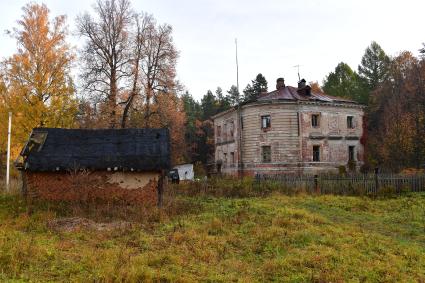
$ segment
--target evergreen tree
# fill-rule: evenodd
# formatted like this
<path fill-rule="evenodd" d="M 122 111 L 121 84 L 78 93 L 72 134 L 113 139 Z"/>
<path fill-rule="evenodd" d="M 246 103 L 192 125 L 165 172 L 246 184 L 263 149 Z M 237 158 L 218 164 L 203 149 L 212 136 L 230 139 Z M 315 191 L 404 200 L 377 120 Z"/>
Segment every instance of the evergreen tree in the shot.
<path fill-rule="evenodd" d="M 266 79 L 260 72 L 252 82 L 251 80 L 251 84 L 248 84 L 244 90 L 244 101 L 251 101 L 257 99 L 259 95 L 263 92 L 267 92 L 268 88 L 268 84 Z"/>
<path fill-rule="evenodd" d="M 199 147 L 200 141 L 199 128 L 201 123 L 200 121 L 202 113 L 201 106 L 192 96 L 192 95 L 187 92 L 181 96 L 182 99 L 185 113 L 186 113 L 185 136 L 185 140 L 187 151 L 187 155 L 186 159 L 190 162 L 200 161 L 200 156 Z"/>
<path fill-rule="evenodd" d="M 375 90 L 378 85 L 384 81 L 388 74 L 389 68 L 390 58 L 386 55 L 384 51 L 379 44 L 373 41 L 370 46 L 366 48 L 365 53 L 361 59 L 361 63 L 358 68 L 359 74 L 365 80 L 370 91 Z"/>
<path fill-rule="evenodd" d="M 229 98 L 228 98 L 230 102 L 231 105 L 236 105 L 238 104 L 239 96 L 239 92 L 236 86 L 234 85 L 232 85 L 230 89 L 227 91 Z"/>
<path fill-rule="evenodd" d="M 351 99 L 360 103 L 367 103 L 367 90 L 364 82 L 357 73 L 352 70 L 346 63 L 341 62 L 337 66 L 334 72 L 329 73 L 329 74 L 325 79 L 323 83 L 323 88 L 324 92 L 330 95 L 340 97 Z"/>
<path fill-rule="evenodd" d="M 221 87 L 217 87 L 216 91 L 216 95 L 218 102 L 219 106 L 217 110 L 220 112 L 228 110 L 231 106 L 231 99 L 229 95 L 224 96 L 223 93 L 222 89 Z"/>
<path fill-rule="evenodd" d="M 215 96 L 211 91 L 212 90 L 208 90 L 201 100 L 202 118 L 202 120 L 206 120 L 212 118 L 210 117 L 218 113 L 219 104 L 218 101 Z"/>

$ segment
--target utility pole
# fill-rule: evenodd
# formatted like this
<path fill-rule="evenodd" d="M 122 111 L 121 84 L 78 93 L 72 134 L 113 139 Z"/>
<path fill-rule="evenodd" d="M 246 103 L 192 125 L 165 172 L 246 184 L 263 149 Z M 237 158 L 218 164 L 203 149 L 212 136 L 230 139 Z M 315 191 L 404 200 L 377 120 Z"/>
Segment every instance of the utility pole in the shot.
<path fill-rule="evenodd" d="M 12 112 L 9 112 L 8 131 L 8 136 L 7 155 L 6 174 L 6 190 L 9 191 L 10 183 L 10 157 L 11 139 L 11 135 L 12 117 Z"/>

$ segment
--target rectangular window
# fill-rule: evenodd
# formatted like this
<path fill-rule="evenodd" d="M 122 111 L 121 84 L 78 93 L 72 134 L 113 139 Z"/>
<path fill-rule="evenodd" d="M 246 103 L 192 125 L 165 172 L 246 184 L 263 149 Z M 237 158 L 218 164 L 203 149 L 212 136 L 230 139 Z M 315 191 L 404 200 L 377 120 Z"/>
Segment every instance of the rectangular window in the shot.
<path fill-rule="evenodd" d="M 221 126 L 217 126 L 217 137 L 221 137 Z"/>
<path fill-rule="evenodd" d="M 349 129 L 353 129 L 354 127 L 354 120 L 353 116 L 347 116 L 347 128 Z"/>
<path fill-rule="evenodd" d="M 266 116 L 261 116 L 261 128 L 263 129 L 267 129 L 271 127 L 271 119 L 270 115 L 264 115 Z"/>
<path fill-rule="evenodd" d="M 232 152 L 230 153 L 231 157 L 231 163 L 234 164 L 235 164 L 235 156 L 234 152 Z"/>
<path fill-rule="evenodd" d="M 355 146 L 349 146 L 348 149 L 348 160 L 351 161 L 355 161 Z"/>
<path fill-rule="evenodd" d="M 316 128 L 319 127 L 319 114 L 313 114 L 312 113 L 311 118 L 312 127 Z"/>
<path fill-rule="evenodd" d="M 315 162 L 319 162 L 320 160 L 320 146 L 313 146 L 313 161 Z"/>
<path fill-rule="evenodd" d="M 227 164 L 227 153 L 223 153 L 224 157 L 224 162 L 222 163 Z"/>
<path fill-rule="evenodd" d="M 229 138 L 232 139 L 234 138 L 234 123 L 232 120 L 230 123 L 230 133 Z"/>
<path fill-rule="evenodd" d="M 227 139 L 227 133 L 228 135 L 227 130 L 227 124 L 225 123 L 223 127 L 223 138 L 225 142 Z"/>
<path fill-rule="evenodd" d="M 262 146 L 262 162 L 265 163 L 270 163 L 271 161 L 271 147 L 269 146 Z"/>

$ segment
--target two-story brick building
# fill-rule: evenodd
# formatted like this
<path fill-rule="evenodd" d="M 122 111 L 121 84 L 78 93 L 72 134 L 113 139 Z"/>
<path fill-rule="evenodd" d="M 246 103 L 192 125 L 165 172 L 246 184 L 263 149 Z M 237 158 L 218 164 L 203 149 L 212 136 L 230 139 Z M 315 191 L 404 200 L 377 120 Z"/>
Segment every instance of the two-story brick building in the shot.
<path fill-rule="evenodd" d="M 315 173 L 319 171 L 335 171 L 341 165 L 346 166 L 350 163 L 358 168 L 363 163 L 363 147 L 361 140 L 363 133 L 363 126 L 364 106 L 347 99 L 329 96 L 323 93 L 314 91 L 302 80 L 298 83 L 298 87 L 285 86 L 283 78 L 277 80 L 276 90 L 262 95 L 254 101 L 244 103 L 229 110 L 218 114 L 213 117 L 215 132 L 215 162 L 219 171 L 226 174 L 241 174 L 245 175 L 283 173 Z"/>

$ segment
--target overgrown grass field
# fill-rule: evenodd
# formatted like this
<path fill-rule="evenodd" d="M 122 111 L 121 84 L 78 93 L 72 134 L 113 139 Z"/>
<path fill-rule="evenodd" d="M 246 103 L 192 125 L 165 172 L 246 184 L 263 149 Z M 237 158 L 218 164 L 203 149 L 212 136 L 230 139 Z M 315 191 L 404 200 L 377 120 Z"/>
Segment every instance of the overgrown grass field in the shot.
<path fill-rule="evenodd" d="M 159 210 L 152 208 L 127 219 L 132 225 L 111 229 L 84 228 L 68 231 L 53 229 L 49 223 L 56 219 L 78 213 L 97 222 L 115 221 L 112 217 L 98 215 L 92 212 L 71 211 L 59 206 L 37 205 L 29 217 L 25 202 L 19 196 L 2 194 L 0 198 L 0 281 L 23 281 L 44 282 L 48 281 L 97 282 L 259 282 L 269 281 L 284 282 L 344 282 L 348 281 L 385 282 L 425 282 L 425 194 L 412 194 L 394 198 L 377 199 L 341 196 L 286 196 L 278 194 L 256 198 L 231 198 L 178 196 L 172 206 Z"/>

